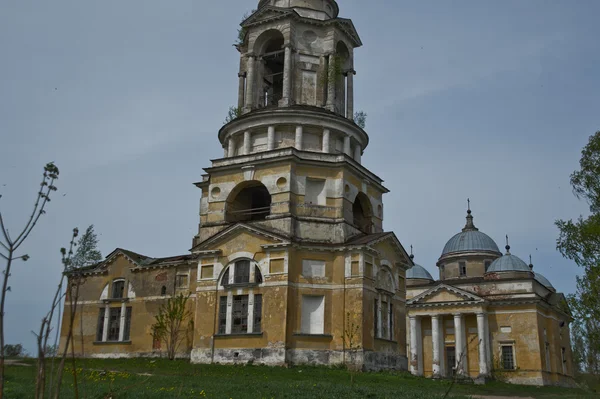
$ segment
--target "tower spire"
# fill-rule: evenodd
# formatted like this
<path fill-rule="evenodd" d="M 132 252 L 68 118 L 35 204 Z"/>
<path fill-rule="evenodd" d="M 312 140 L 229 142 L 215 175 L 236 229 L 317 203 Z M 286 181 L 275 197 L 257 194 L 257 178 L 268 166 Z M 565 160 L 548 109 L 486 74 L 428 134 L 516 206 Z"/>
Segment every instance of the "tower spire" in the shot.
<path fill-rule="evenodd" d="M 506 255 L 510 255 L 510 250 L 511 248 L 509 244 L 509 237 L 510 236 L 506 235 L 506 248 L 505 246 L 506 251 Z"/>
<path fill-rule="evenodd" d="M 530 265 L 529 263 L 530 270 L 533 270 L 534 264 L 533 266 L 532 260 L 532 256 L 531 254 L 529 255 Z"/>
<path fill-rule="evenodd" d="M 462 231 L 464 232 L 469 231 L 478 231 L 473 222 L 473 218 L 471 209 L 470 204 L 470 200 L 469 198 L 467 199 L 468 207 L 466 219 L 466 224 Z"/>

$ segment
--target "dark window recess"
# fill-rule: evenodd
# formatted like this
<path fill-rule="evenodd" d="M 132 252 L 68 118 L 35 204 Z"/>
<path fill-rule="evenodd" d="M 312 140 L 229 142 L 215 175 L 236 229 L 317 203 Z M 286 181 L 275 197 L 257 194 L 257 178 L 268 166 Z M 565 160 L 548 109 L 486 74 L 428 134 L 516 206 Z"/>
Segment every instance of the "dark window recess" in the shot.
<path fill-rule="evenodd" d="M 378 321 L 379 317 L 378 312 L 378 302 L 376 298 L 374 301 L 374 333 L 375 337 L 378 337 Z"/>
<path fill-rule="evenodd" d="M 112 289 L 113 287 L 112 294 L 112 298 L 118 299 L 123 298 L 124 298 L 124 295 L 125 281 L 121 280 L 113 282 Z"/>
<path fill-rule="evenodd" d="M 250 261 L 246 260 L 240 261 L 235 263 L 234 283 L 237 284 L 249 283 L 250 279 Z"/>
<path fill-rule="evenodd" d="M 118 341 L 119 339 L 120 322 L 121 314 L 121 308 L 120 307 L 116 308 L 110 308 L 109 313 L 109 320 L 108 341 Z"/>
<path fill-rule="evenodd" d="M 227 298 L 226 296 L 222 296 L 221 298 L 220 296 L 219 315 L 219 324 L 218 333 L 221 334 L 225 334 L 226 332 L 226 328 L 227 306 Z"/>
<path fill-rule="evenodd" d="M 390 303 L 389 308 L 389 316 L 390 324 L 389 339 L 392 340 L 394 339 L 394 315 L 393 304 Z"/>
<path fill-rule="evenodd" d="M 485 261 L 485 269 L 486 273 L 487 271 L 491 265 L 491 261 Z"/>
<path fill-rule="evenodd" d="M 239 295 L 233 297 L 232 322 L 232 333 L 235 334 L 248 333 L 248 295 Z"/>
<path fill-rule="evenodd" d="M 124 341 L 129 341 L 130 339 L 130 330 L 131 324 L 132 308 L 127 306 L 126 311 L 125 322 L 123 338 Z"/>
<path fill-rule="evenodd" d="M 502 346 L 502 354 L 503 368 L 507 370 L 513 370 L 515 367 L 514 358 L 513 347 L 511 346 Z"/>
<path fill-rule="evenodd" d="M 263 283 L 263 278 L 259 268 L 257 267 L 259 266 L 255 266 L 255 280 L 257 284 L 259 284 Z"/>
<path fill-rule="evenodd" d="M 253 332 L 256 333 L 260 333 L 262 330 L 262 295 L 255 295 L 254 299 L 253 322 Z"/>
<path fill-rule="evenodd" d="M 166 294 L 167 289 L 166 286 L 162 286 L 161 291 L 161 296 L 165 296 Z"/>
<path fill-rule="evenodd" d="M 99 311 L 97 329 L 96 341 L 102 341 L 103 338 L 104 328 L 105 308 L 100 308 Z"/>
<path fill-rule="evenodd" d="M 224 286 L 228 284 L 229 284 L 229 282 L 230 268 L 227 268 L 222 278 L 222 280 L 221 285 Z"/>
<path fill-rule="evenodd" d="M 459 262 L 460 276 L 463 277 L 467 275 L 467 271 L 466 264 L 465 262 Z"/>

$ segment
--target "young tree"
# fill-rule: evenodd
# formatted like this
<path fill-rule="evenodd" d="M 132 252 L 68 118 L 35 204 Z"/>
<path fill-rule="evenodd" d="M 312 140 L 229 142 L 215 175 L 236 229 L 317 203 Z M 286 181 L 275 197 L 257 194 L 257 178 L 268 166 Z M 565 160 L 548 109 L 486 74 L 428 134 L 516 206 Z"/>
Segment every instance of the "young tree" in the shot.
<path fill-rule="evenodd" d="M 4 321 L 6 293 L 11 290 L 8 283 L 14 261 L 21 260 L 26 261 L 30 258 L 27 254 L 18 256 L 17 252 L 21 246 L 26 240 L 36 225 L 41 215 L 45 214 L 45 208 L 50 199 L 50 195 L 57 190 L 54 184 L 59 175 L 59 169 L 52 163 L 48 163 L 44 168 L 43 176 L 33 209 L 23 229 L 15 236 L 11 236 L 9 229 L 5 226 L 2 212 L 0 210 L 0 257 L 6 261 L 6 266 L 3 272 L 3 281 L 0 296 L 0 399 L 4 398 L 4 377 L 5 369 L 4 365 L 5 353 Z"/>
<path fill-rule="evenodd" d="M 600 130 L 590 137 L 588 144 L 583 148 L 580 163 L 580 170 L 575 171 L 571 176 L 571 183 L 575 196 L 588 202 L 590 214 L 587 218 L 580 216 L 577 221 L 569 220 L 559 220 L 555 222 L 561 233 L 557 241 L 557 248 L 564 257 L 572 260 L 583 269 L 583 277 L 577 277 L 577 293 L 569 298 L 576 324 L 572 330 L 578 335 L 574 337 L 586 343 L 578 347 L 585 352 L 578 355 L 583 359 L 583 365 L 588 372 L 600 373 Z"/>
<path fill-rule="evenodd" d="M 6 358 L 7 357 L 22 357 L 24 353 L 24 350 L 22 344 L 14 344 L 16 345 L 6 344 L 4 350 Z"/>
<path fill-rule="evenodd" d="M 238 107 L 230 106 L 228 112 L 228 113 L 224 122 L 224 124 L 227 124 L 238 118 L 242 114 L 242 110 Z"/>
<path fill-rule="evenodd" d="M 363 111 L 359 111 L 354 114 L 354 120 L 355 122 L 360 128 L 365 129 L 366 125 L 367 115 L 368 114 Z"/>
<path fill-rule="evenodd" d="M 159 314 L 155 316 L 156 322 L 152 327 L 155 338 L 164 342 L 167 350 L 167 355 L 170 360 L 174 360 L 179 346 L 186 337 L 189 330 L 192 326 L 192 312 L 187 306 L 189 295 L 185 296 L 182 294 L 168 299 L 166 303 L 161 306 L 159 310 Z"/>

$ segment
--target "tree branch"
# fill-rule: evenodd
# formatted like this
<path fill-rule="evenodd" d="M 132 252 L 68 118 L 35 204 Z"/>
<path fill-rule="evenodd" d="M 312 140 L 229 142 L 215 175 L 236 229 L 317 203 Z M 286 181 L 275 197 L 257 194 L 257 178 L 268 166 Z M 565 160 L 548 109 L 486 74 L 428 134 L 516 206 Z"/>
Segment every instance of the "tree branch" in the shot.
<path fill-rule="evenodd" d="M 43 197 L 47 200 L 47 196 L 45 198 L 44 196 L 43 190 L 46 185 L 47 187 L 47 172 L 48 171 L 44 170 L 43 179 L 37 196 L 36 199 L 32 213 L 30 216 L 28 221 L 23 230 L 19 235 L 15 241 L 15 243 L 19 241 L 19 240 L 25 233 L 28 229 L 32 222 L 37 212 L 39 206 L 40 200 Z"/>
<path fill-rule="evenodd" d="M 49 200 L 49 196 L 52 186 L 53 188 L 54 179 L 51 179 L 50 185 L 39 210 L 37 213 L 37 215 L 27 230 L 24 230 L 15 241 L 15 249 L 17 249 L 27 238 L 37 223 L 41 215 L 45 213 L 44 210 L 45 206 Z"/>
<path fill-rule="evenodd" d="M 9 259 L 8 257 L 1 253 L 0 252 L 0 257 L 4 258 L 7 262 Z"/>
<path fill-rule="evenodd" d="M 2 232 L 7 242 L 8 246 L 12 246 L 13 243 L 11 241 L 8 235 L 8 233 L 5 227 L 2 216 L 2 214 L 0 211 L 0 230 L 2 230 Z"/>

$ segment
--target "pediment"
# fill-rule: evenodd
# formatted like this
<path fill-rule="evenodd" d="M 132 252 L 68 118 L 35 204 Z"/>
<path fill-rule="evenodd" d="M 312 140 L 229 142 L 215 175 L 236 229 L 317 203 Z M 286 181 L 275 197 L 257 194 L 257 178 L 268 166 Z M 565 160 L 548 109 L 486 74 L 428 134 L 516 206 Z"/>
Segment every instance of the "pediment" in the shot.
<path fill-rule="evenodd" d="M 289 15 L 297 15 L 294 10 L 289 10 L 270 6 L 272 7 L 264 7 L 254 13 L 240 24 L 243 27 L 247 27 L 256 24 L 274 20 L 275 19 L 283 18 Z"/>
<path fill-rule="evenodd" d="M 461 289 L 444 284 L 440 284 L 408 301 L 408 305 L 455 304 L 467 304 L 482 303 L 486 301 L 484 299 L 476 295 Z"/>
<path fill-rule="evenodd" d="M 275 233 L 270 232 L 260 228 L 242 223 L 238 223 L 218 233 L 191 249 L 192 253 L 198 253 L 208 251 L 214 251 L 219 250 L 222 245 L 227 242 L 234 241 L 242 243 L 250 241 L 253 241 L 262 246 L 267 245 L 278 245 L 285 246 L 290 244 L 290 241 L 283 237 Z"/>

